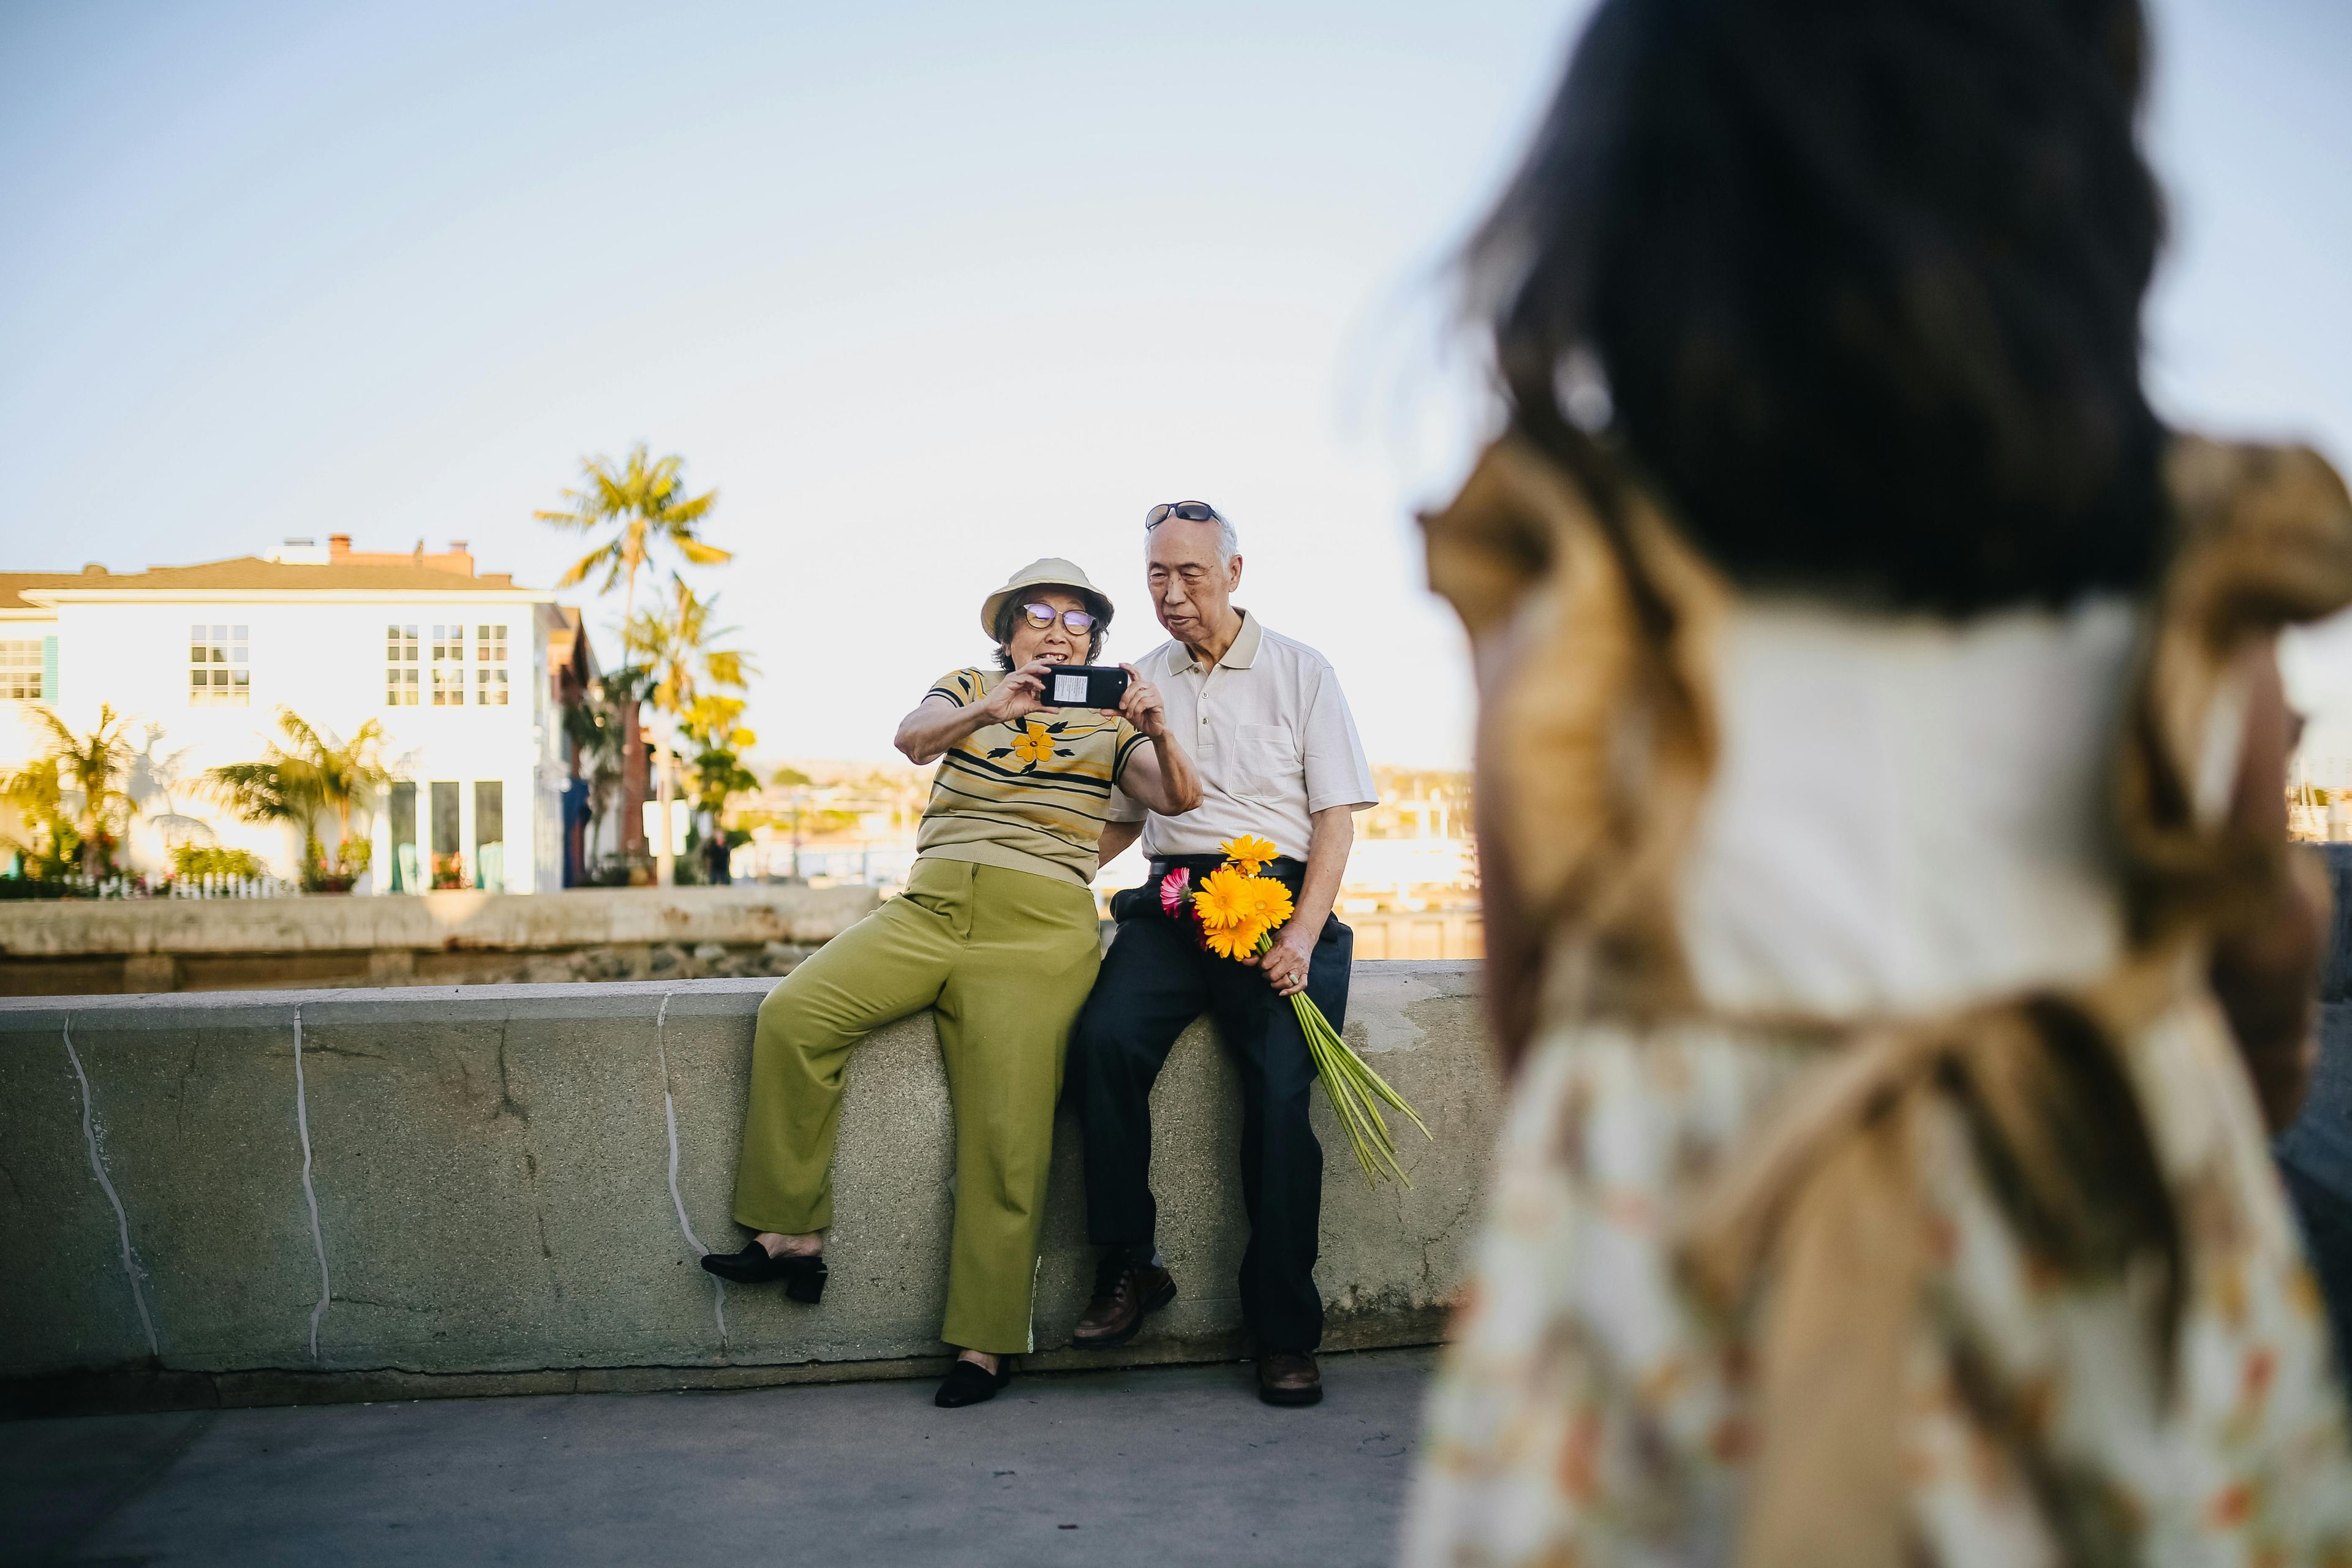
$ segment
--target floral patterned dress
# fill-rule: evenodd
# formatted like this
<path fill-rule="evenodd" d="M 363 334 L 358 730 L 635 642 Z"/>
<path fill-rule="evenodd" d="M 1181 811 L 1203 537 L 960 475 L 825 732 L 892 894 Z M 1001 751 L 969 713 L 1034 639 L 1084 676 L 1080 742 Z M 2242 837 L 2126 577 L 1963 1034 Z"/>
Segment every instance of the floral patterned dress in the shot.
<path fill-rule="evenodd" d="M 2158 1210 L 2113 1267 L 2073 1267 L 2064 1226 L 2040 1224 L 2016 1149 L 2068 1171 L 2071 1151 L 2003 1142 L 1982 1104 L 2009 1078 L 2038 1107 L 2055 1062 L 2111 1059 L 2074 1038 L 2063 1005 L 2145 956 L 2151 922 L 2117 869 L 2115 739 L 2152 686 L 2187 797 L 2175 837 L 2211 834 L 2233 775 L 2243 699 L 2209 657 L 2185 663 L 2147 650 L 2196 607 L 2186 594 L 1940 625 L 1717 593 L 1682 662 L 1705 721 L 1682 761 L 1662 745 L 1630 790 L 1632 827 L 1580 835 L 1570 812 L 1609 813 L 1605 779 L 1559 808 L 1580 908 L 1613 910 L 1559 939 L 1545 1010 L 1500 1137 L 1488 1218 L 1430 1407 L 1402 1558 L 1412 1568 L 1752 1563 L 2352 1564 L 2352 1457 L 2322 1309 L 2278 1185 L 2246 1073 L 2189 942 L 2142 964 L 2141 1005 L 2110 1013 L 2115 1068 L 2071 1137 L 2089 1145 L 2136 1119 Z M 1830 1131 L 1790 1146 L 1869 1153 L 1810 1234 L 1781 1223 L 1811 1196 L 1784 1183 L 1742 1290 L 1710 1293 L 1693 1261 L 1710 1206 L 1771 1141 L 1811 1116 Z M 1454 511 L 1431 520 L 1433 574 L 1477 631 L 1480 542 L 1549 527 L 1554 577 L 1576 577 L 1583 517 L 1522 454 L 1494 453 Z M 1612 678 L 1608 647 L 1572 650 L 1553 709 L 1621 713 L 1572 683 Z M 1608 605 L 1587 583 L 1550 584 L 1576 636 L 1607 637 Z M 2352 592 L 2352 514 L 2321 481 L 2314 532 L 2343 539 L 2333 582 Z M 1838 1078 L 1938 1039 L 1843 1102 Z M 1663 855 L 1637 830 L 1690 801 Z M 1575 734 L 1559 731 L 1544 766 L 1577 774 Z M 1672 599 L 1678 570 L 1667 542 L 1645 563 Z M 1876 1355 L 1888 1372 L 1875 1385 L 1845 1364 Z M 1675 984 L 1643 990 L 1642 953 Z"/>

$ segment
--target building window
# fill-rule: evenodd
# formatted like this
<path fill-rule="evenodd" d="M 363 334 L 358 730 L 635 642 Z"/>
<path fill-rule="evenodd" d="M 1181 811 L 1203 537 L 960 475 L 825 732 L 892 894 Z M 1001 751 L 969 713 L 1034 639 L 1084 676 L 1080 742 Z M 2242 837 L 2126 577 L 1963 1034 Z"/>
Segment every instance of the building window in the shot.
<path fill-rule="evenodd" d="M 386 705 L 391 706 L 416 706 L 420 700 L 420 675 L 418 627 L 414 625 L 388 625 L 386 647 Z"/>
<path fill-rule="evenodd" d="M 503 625 L 478 624 L 476 645 L 476 703 L 482 706 L 504 706 L 509 704 L 509 677 L 507 669 L 507 627 Z"/>
<path fill-rule="evenodd" d="M 247 626 L 198 625 L 191 626 L 189 684 L 190 706 L 248 706 L 250 700 Z"/>
<path fill-rule="evenodd" d="M 466 627 L 463 624 L 437 625 L 432 626 L 431 653 L 432 665 L 431 700 L 433 706 L 460 706 L 465 704 L 465 672 L 464 668 Z"/>
<path fill-rule="evenodd" d="M 465 888 L 468 883 L 460 847 L 460 784 L 454 781 L 432 781 L 429 786 L 429 847 L 431 858 L 430 886 L 435 889 Z"/>
<path fill-rule="evenodd" d="M 474 786 L 475 800 L 473 882 L 476 888 L 492 891 L 505 890 L 503 815 L 503 789 L 501 781 L 477 781 Z"/>
<path fill-rule="evenodd" d="M 45 700 L 43 643 L 38 640 L 0 640 L 0 701 L 39 701 Z"/>

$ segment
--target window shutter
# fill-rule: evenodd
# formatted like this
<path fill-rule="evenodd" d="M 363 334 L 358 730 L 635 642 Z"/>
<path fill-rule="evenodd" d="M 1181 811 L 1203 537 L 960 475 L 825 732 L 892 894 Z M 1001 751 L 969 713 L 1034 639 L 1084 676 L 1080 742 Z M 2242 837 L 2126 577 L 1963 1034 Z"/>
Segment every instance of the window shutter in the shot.
<path fill-rule="evenodd" d="M 59 686 L 58 638 L 54 634 L 43 637 L 42 663 L 42 700 L 54 706 L 59 700 Z"/>

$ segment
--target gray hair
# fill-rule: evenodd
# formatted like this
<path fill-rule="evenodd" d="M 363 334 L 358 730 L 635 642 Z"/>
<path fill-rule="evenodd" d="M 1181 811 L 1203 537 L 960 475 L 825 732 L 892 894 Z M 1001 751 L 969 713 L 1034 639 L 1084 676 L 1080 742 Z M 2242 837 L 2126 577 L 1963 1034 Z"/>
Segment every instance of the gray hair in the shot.
<path fill-rule="evenodd" d="M 1234 523 L 1218 510 L 1212 507 L 1213 519 L 1217 528 L 1221 561 L 1228 563 L 1240 554 L 1238 534 Z M 1157 528 L 1160 524 L 1147 524 L 1147 534 Z M 1161 523 L 1170 520 L 1163 518 Z"/>

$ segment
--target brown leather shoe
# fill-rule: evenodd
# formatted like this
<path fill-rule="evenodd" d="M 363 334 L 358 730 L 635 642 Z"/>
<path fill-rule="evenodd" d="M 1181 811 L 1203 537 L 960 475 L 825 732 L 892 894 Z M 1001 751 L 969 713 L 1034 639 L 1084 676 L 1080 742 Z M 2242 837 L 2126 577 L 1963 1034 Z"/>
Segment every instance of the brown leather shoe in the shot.
<path fill-rule="evenodd" d="M 1300 1352 L 1279 1352 L 1260 1355 L 1257 1365 L 1260 1400 L 1270 1405 L 1292 1406 L 1314 1405 L 1322 1398 L 1319 1371 L 1314 1354 Z"/>
<path fill-rule="evenodd" d="M 1169 1270 L 1158 1266 L 1115 1265 L 1108 1261 L 1097 1271 L 1096 1293 L 1078 1321 L 1071 1342 L 1076 1348 L 1106 1349 L 1124 1344 L 1136 1335 L 1145 1316 L 1168 1305 L 1176 1296 L 1176 1288 Z"/>

